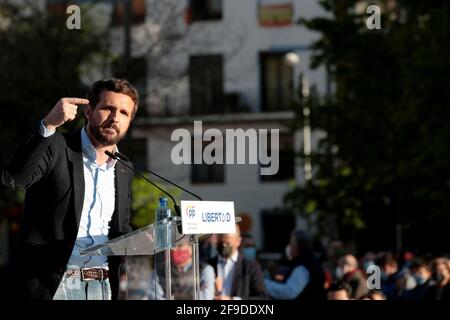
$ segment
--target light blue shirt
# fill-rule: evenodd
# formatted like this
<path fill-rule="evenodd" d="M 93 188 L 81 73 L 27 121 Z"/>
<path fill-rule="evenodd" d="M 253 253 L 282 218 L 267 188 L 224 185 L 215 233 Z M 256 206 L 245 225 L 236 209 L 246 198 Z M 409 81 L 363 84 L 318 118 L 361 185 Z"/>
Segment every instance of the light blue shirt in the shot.
<path fill-rule="evenodd" d="M 50 130 L 46 128 L 43 122 L 43 119 L 40 124 L 40 126 L 39 131 L 41 135 L 45 138 L 46 138 L 52 135 L 55 131 L 56 130 Z"/>
<path fill-rule="evenodd" d="M 116 160 L 111 159 L 107 162 L 99 166 L 96 162 L 96 151 L 84 127 L 81 131 L 81 142 L 82 148 L 85 188 L 82 212 L 76 242 L 67 266 L 71 268 L 100 267 L 108 268 L 106 256 L 91 256 L 81 257 L 80 252 L 92 246 L 100 244 L 108 241 L 109 226 L 115 207 L 115 168 Z M 47 137 L 51 136 L 55 131 L 46 129 L 41 121 L 40 132 L 42 136 Z"/>
<path fill-rule="evenodd" d="M 293 271 L 285 283 L 277 282 L 269 279 L 265 279 L 265 286 L 268 293 L 273 299 L 282 300 L 292 300 L 296 298 L 304 289 L 310 281 L 310 275 L 308 270 L 303 266 L 297 266 Z"/>
<path fill-rule="evenodd" d="M 200 286 L 199 299 L 202 300 L 212 300 L 214 299 L 215 291 L 215 274 L 214 269 L 213 267 L 209 265 L 205 265 L 203 269 L 201 270 L 200 275 Z M 188 268 L 192 268 L 192 265 L 189 265 Z"/>

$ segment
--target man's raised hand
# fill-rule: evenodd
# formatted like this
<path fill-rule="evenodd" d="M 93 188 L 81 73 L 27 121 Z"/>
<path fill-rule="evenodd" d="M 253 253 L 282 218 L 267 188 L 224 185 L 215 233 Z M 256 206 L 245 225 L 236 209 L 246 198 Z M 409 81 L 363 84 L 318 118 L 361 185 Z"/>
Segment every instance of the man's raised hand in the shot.
<path fill-rule="evenodd" d="M 68 121 L 75 119 L 77 112 L 77 108 L 78 108 L 77 104 L 84 105 L 89 104 L 89 100 L 81 98 L 67 98 L 67 97 L 59 100 L 57 103 L 44 119 L 44 124 L 46 128 L 50 130 L 54 130 Z"/>

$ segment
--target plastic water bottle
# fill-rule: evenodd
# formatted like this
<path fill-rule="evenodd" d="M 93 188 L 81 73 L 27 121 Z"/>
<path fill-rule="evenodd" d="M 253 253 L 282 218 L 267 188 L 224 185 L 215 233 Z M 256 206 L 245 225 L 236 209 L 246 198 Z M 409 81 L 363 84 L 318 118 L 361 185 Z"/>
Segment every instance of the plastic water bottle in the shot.
<path fill-rule="evenodd" d="M 162 196 L 159 200 L 159 206 L 156 210 L 156 229 L 155 240 L 156 244 L 155 246 L 156 250 L 169 249 L 174 245 L 174 234 L 173 230 L 172 225 L 169 218 L 172 216 L 170 208 L 168 208 L 168 199 Z"/>

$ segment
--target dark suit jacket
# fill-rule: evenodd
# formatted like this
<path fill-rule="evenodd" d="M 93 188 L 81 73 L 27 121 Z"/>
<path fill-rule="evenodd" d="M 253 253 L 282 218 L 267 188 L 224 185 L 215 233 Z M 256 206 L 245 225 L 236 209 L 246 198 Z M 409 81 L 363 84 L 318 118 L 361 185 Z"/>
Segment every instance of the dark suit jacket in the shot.
<path fill-rule="evenodd" d="M 79 227 L 84 197 L 84 177 L 81 144 L 81 130 L 68 134 L 56 133 L 45 139 L 39 134 L 39 124 L 27 136 L 19 146 L 8 165 L 2 172 L 2 183 L 14 188 L 25 189 L 24 215 L 17 241 L 9 255 L 9 261 L 6 268 L 8 289 L 3 291 L 9 298 L 42 299 L 52 299 L 61 279 L 73 249 Z M 111 239 L 131 231 L 130 222 L 131 174 L 125 167 L 118 162 L 115 168 L 115 209 L 110 225 L 109 238 Z M 109 261 L 111 289 L 115 298 L 118 291 L 118 272 L 119 258 L 113 258 Z"/>
<path fill-rule="evenodd" d="M 259 299 L 257 300 L 267 299 L 267 295 L 264 283 L 264 277 L 260 265 L 255 261 L 249 261 L 243 257 L 241 252 L 236 263 L 236 268 L 233 277 L 231 296 L 235 296 L 240 297 L 244 300 Z M 217 276 L 218 256 L 208 261 L 209 264 L 212 265 Z"/>

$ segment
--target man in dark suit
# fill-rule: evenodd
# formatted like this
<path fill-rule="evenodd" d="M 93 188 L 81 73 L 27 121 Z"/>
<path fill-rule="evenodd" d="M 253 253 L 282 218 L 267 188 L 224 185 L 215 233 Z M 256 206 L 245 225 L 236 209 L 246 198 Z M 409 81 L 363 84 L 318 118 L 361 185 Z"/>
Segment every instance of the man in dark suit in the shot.
<path fill-rule="evenodd" d="M 136 89 L 124 79 L 105 79 L 95 82 L 88 92 L 88 99 L 72 98 L 62 98 L 40 123 L 32 130 L 18 147 L 12 158 L 1 174 L 2 183 L 11 187 L 26 190 L 23 220 L 20 233 L 10 254 L 6 270 L 6 287 L 2 286 L 2 292 L 8 299 L 114 299 L 118 291 L 118 273 L 119 261 L 115 258 L 80 256 L 82 250 L 129 232 L 130 210 L 131 174 L 125 167 L 107 156 L 104 151 L 116 152 L 116 145 L 125 134 L 137 110 L 139 99 Z M 55 129 L 76 117 L 78 105 L 85 105 L 86 127 L 69 134 L 59 134 Z"/>
<path fill-rule="evenodd" d="M 234 299 L 236 300 L 263 299 L 267 298 L 264 282 L 264 277 L 260 265 L 255 261 L 247 260 L 239 251 L 239 247 L 242 241 L 238 225 L 236 225 L 236 233 L 225 234 L 219 235 L 217 248 L 219 255 L 207 262 L 215 268 L 216 278 L 216 300 L 227 300 Z"/>

